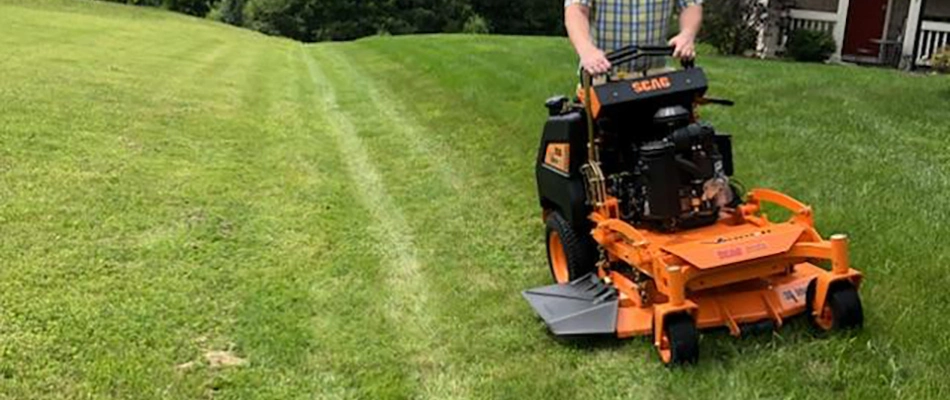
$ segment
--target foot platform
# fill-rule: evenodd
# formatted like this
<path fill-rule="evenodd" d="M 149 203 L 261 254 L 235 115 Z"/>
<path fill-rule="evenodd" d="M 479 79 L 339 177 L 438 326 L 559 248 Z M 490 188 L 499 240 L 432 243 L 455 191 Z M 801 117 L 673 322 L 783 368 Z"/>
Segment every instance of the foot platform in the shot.
<path fill-rule="evenodd" d="M 616 334 L 619 299 L 616 288 L 604 283 L 596 274 L 592 273 L 566 284 L 558 284 L 527 290 L 522 294 L 548 326 L 552 333 L 558 336 L 574 336 L 612 334 Z"/>

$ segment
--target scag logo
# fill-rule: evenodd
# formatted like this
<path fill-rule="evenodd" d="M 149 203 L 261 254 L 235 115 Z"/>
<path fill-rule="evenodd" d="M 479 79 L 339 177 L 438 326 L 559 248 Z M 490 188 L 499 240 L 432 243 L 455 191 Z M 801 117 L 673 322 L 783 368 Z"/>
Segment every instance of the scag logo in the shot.
<path fill-rule="evenodd" d="M 669 77 L 660 77 L 656 78 L 634 82 L 632 85 L 634 91 L 639 94 L 640 93 L 666 89 L 670 88 L 672 85 Z"/>
<path fill-rule="evenodd" d="M 764 242 L 759 242 L 761 243 L 757 243 L 747 246 L 745 250 L 749 253 L 753 253 L 767 250 L 768 248 L 768 244 Z"/>
<path fill-rule="evenodd" d="M 718 250 L 716 253 L 719 259 L 722 260 L 740 257 L 743 255 L 743 249 L 740 247 L 735 247 L 733 248 Z"/>

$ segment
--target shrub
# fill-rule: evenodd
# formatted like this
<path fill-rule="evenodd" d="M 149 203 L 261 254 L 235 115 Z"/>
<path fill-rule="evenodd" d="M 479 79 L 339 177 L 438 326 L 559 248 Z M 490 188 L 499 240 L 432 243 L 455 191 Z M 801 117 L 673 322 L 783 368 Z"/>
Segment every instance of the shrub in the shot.
<path fill-rule="evenodd" d="M 950 45 L 942 48 L 932 55 L 931 60 L 931 67 L 936 71 L 942 73 L 946 73 L 950 72 Z"/>
<path fill-rule="evenodd" d="M 462 29 L 463 33 L 472 34 L 489 34 L 491 30 L 490 23 L 486 19 L 481 16 L 477 14 L 474 14 L 468 18 L 464 24 Z"/>
<path fill-rule="evenodd" d="M 821 62 L 825 61 L 836 51 L 837 47 L 836 43 L 831 33 L 822 31 L 800 29 L 790 32 L 786 47 L 786 52 L 787 56 L 797 61 L 806 62 Z"/>

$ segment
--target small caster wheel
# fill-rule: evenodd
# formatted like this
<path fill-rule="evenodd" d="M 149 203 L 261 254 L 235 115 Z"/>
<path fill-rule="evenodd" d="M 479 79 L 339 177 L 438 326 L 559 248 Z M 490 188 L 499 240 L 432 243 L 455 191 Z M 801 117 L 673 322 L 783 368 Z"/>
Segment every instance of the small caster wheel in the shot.
<path fill-rule="evenodd" d="M 850 282 L 840 281 L 831 284 L 824 305 L 820 314 L 816 315 L 811 314 L 809 319 L 812 325 L 819 331 L 844 330 L 861 328 L 863 324 L 863 309 L 856 287 Z M 809 285 L 806 294 L 806 302 L 809 312 L 815 309 L 814 305 L 817 281 L 813 280 Z"/>
<path fill-rule="evenodd" d="M 680 365 L 698 362 L 699 354 L 699 335 L 694 321 L 690 315 L 686 314 L 676 314 L 667 316 L 664 325 L 664 332 L 659 350 L 660 356 L 665 365 L 671 366 Z"/>

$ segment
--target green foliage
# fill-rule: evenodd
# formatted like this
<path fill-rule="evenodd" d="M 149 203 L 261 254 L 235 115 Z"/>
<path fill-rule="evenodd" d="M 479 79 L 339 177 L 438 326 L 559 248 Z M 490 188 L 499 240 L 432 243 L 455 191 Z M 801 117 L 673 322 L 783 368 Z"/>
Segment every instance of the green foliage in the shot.
<path fill-rule="evenodd" d="M 162 6 L 162 0 L 106 0 L 104 1 L 125 4 L 141 6 L 158 7 Z"/>
<path fill-rule="evenodd" d="M 212 7 L 207 16 L 210 19 L 238 26 L 243 25 L 243 16 L 245 0 L 220 0 Z"/>
<path fill-rule="evenodd" d="M 214 3 L 219 0 L 105 0 L 108 1 L 134 5 L 160 7 L 170 10 L 196 16 L 204 16 L 212 10 Z"/>
<path fill-rule="evenodd" d="M 213 3 L 217 0 L 162 0 L 162 7 L 171 10 L 176 11 L 195 16 L 204 16 L 211 10 Z"/>
<path fill-rule="evenodd" d="M 701 57 L 717 56 L 721 54 L 717 48 L 708 43 L 701 42 L 696 44 L 696 50 L 697 54 Z"/>
<path fill-rule="evenodd" d="M 463 26 L 462 32 L 470 34 L 488 34 L 491 32 L 491 28 L 489 22 L 481 16 L 477 14 L 472 14 Z"/>
<path fill-rule="evenodd" d="M 741 55 L 748 51 L 755 49 L 759 30 L 764 24 L 767 16 L 767 8 L 757 0 L 705 0 L 704 5 L 704 25 L 700 35 L 700 40 L 712 44 L 723 54 L 734 55 Z"/>
<path fill-rule="evenodd" d="M 472 11 L 464 0 L 435 1 L 431 0 L 370 0 L 358 2 L 346 1 L 290 0 L 245 0 L 242 16 L 242 25 L 268 34 L 284 36 L 303 41 L 348 40 L 382 33 L 395 34 L 450 32 L 462 31 L 462 23 Z"/>
<path fill-rule="evenodd" d="M 932 55 L 931 60 L 931 67 L 936 71 L 942 73 L 946 73 L 950 72 L 950 45 L 942 48 Z"/>
<path fill-rule="evenodd" d="M 244 26 L 271 35 L 278 35 L 304 41 L 312 40 L 314 30 L 307 21 L 315 21 L 320 10 L 316 9 L 313 2 L 306 0 L 247 0 L 244 5 L 242 17 Z M 345 2 L 336 4 L 347 4 Z"/>
<path fill-rule="evenodd" d="M 504 34 L 552 35 L 564 34 L 562 1 L 542 0 L 471 0 L 471 7 L 474 12 L 485 17 L 490 22 L 493 32 Z"/>
<path fill-rule="evenodd" d="M 562 21 L 563 7 L 548 0 L 363 0 L 359 1 L 345 0 L 108 0 L 130 4 L 161 7 L 253 29 L 267 34 L 283 36 L 306 42 L 332 40 L 349 40 L 382 33 L 393 34 L 456 32 L 519 34 L 563 34 Z"/>
<path fill-rule="evenodd" d="M 824 31 L 800 29 L 790 32 L 786 47 L 786 56 L 792 59 L 803 62 L 822 62 L 827 60 L 836 51 L 837 47 L 836 43 L 831 33 Z"/>

